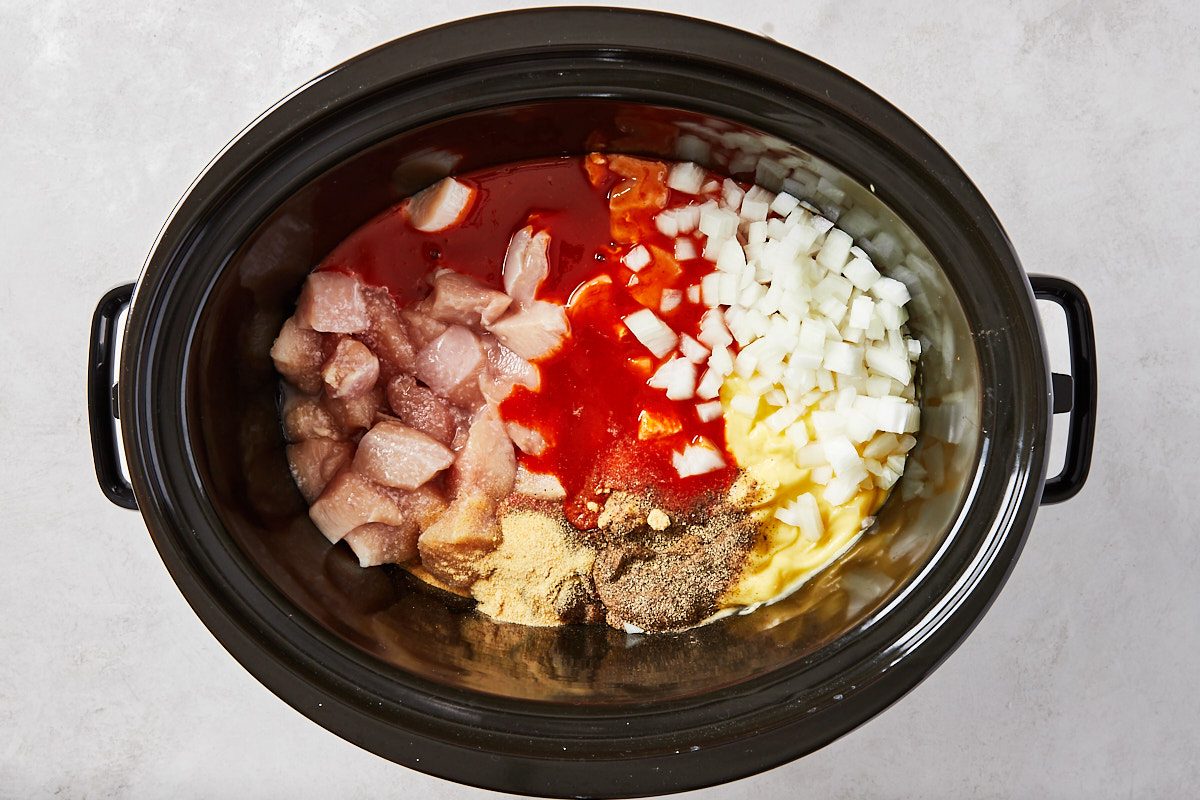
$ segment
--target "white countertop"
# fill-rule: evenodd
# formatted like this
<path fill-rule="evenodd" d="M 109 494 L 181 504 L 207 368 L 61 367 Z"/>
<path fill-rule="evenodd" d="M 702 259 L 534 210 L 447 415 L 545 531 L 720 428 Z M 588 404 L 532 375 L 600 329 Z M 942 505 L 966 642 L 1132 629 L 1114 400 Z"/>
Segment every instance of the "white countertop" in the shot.
<path fill-rule="evenodd" d="M 1008 585 L 970 639 L 920 687 L 869 724 L 800 762 L 696 796 L 731 798 L 1195 797 L 1200 779 L 1200 596 L 1196 530 L 1200 377 L 1195 325 L 1200 316 L 1200 153 L 1195 126 L 1200 117 L 1200 13 L 1193 2 L 1107 2 L 903 3 L 660 3 L 775 37 L 821 58 L 874 88 L 917 120 L 964 166 L 1003 220 L 1028 270 L 1066 276 L 1084 288 L 1096 314 L 1101 386 L 1095 460 L 1087 488 L 1069 504 L 1043 508 Z M 109 505 L 94 484 L 82 385 L 88 320 L 102 292 L 136 276 L 158 229 L 190 181 L 227 140 L 275 100 L 326 68 L 383 41 L 429 25 L 502 7 L 495 3 L 149 3 L 120 0 L 99 4 L 9 1 L 0 12 L 0 272 L 0 365 L 0 502 L 7 520 L 0 587 L 0 797 L 489 797 L 394 765 L 329 734 L 273 696 L 232 660 L 195 617 L 167 575 L 137 515 Z"/>

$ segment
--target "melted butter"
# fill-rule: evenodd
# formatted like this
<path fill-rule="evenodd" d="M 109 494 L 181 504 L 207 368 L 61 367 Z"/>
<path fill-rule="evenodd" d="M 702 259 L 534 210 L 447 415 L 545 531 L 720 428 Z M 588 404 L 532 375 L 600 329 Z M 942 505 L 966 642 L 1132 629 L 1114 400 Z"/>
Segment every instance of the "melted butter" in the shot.
<path fill-rule="evenodd" d="M 769 429 L 763 422 L 772 409 L 763 404 L 754 418 L 731 409 L 730 401 L 735 394 L 746 391 L 744 380 L 731 375 L 722 387 L 721 398 L 724 411 L 726 443 L 737 464 L 757 486 L 756 504 L 752 513 L 762 522 L 761 533 L 747 559 L 742 575 L 728 589 L 719 604 L 721 608 L 751 606 L 777 600 L 793 591 L 844 553 L 861 535 L 864 520 L 875 512 L 882 503 L 886 493 L 877 489 L 863 490 L 842 505 L 832 506 L 823 499 L 823 486 L 812 481 L 810 468 L 799 466 L 794 459 L 792 446 L 786 437 Z M 798 528 L 774 518 L 774 511 L 805 492 L 811 492 L 817 500 L 825 529 L 819 541 L 811 541 L 803 537 Z M 811 415 L 803 418 L 812 436 Z"/>

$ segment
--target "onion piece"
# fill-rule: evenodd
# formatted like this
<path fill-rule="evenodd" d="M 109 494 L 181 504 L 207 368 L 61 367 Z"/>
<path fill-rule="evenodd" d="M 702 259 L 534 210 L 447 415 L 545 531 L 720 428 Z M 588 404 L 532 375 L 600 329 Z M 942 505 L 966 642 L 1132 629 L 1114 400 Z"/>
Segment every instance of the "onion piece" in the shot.
<path fill-rule="evenodd" d="M 682 451 L 673 453 L 672 458 L 672 463 L 680 477 L 687 477 L 709 473 L 725 467 L 725 462 L 720 452 L 707 440 L 700 437 L 696 443 L 685 446 Z"/>
<path fill-rule="evenodd" d="M 678 339 L 674 331 L 665 324 L 650 309 L 642 309 L 622 318 L 624 322 L 634 337 L 657 357 L 662 358 L 675 349 Z"/>
<path fill-rule="evenodd" d="M 673 251 L 676 261 L 685 261 L 697 258 L 698 256 L 694 240 L 688 237 L 680 237 L 675 239 Z"/>
<path fill-rule="evenodd" d="M 638 272 L 651 263 L 651 257 L 649 252 L 644 246 L 639 244 L 634 247 L 622 257 L 622 263 L 633 272 Z"/>
<path fill-rule="evenodd" d="M 688 194 L 696 195 L 701 193 L 706 174 L 704 169 L 695 163 L 687 162 L 681 162 L 673 165 L 668 174 L 666 183 L 669 188 Z"/>
<path fill-rule="evenodd" d="M 697 404 L 696 409 L 698 418 L 703 422 L 710 422 L 722 416 L 723 410 L 721 403 L 717 400 L 714 400 Z"/>
<path fill-rule="evenodd" d="M 697 369 L 695 364 L 683 358 L 674 358 L 664 363 L 647 381 L 648 387 L 665 389 L 667 398 L 673 400 L 683 400 L 692 398 L 695 394 Z"/>
<path fill-rule="evenodd" d="M 684 358 L 693 363 L 697 364 L 706 362 L 709 358 L 710 354 L 709 349 L 687 334 L 683 334 L 680 338 L 680 351 Z"/>

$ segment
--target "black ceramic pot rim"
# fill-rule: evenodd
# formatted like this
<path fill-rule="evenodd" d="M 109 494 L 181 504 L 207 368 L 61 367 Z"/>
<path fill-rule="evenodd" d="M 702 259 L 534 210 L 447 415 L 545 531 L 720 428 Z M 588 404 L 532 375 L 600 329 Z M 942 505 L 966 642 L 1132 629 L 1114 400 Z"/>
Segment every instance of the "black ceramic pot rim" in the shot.
<path fill-rule="evenodd" d="M 122 432 L 137 500 L 165 564 L 191 606 L 224 646 L 265 685 L 311 719 L 358 745 L 424 772 L 492 789 L 562 796 L 648 794 L 696 788 L 761 771 L 821 747 L 874 715 L 909 691 L 958 645 L 991 603 L 1024 543 L 1041 490 L 1050 417 L 1049 380 L 1032 296 L 1011 246 L 987 203 L 945 152 L 911 121 L 868 89 L 818 61 L 758 37 L 709 23 L 649 12 L 576 8 L 502 13 L 445 25 L 381 46 L 320 76 L 259 118 L 218 156 L 188 191 L 163 229 L 143 272 L 131 310 L 119 374 Z M 922 189 L 953 209 L 979 252 L 988 254 L 1006 331 L 978 347 L 997 350 L 984 360 L 1020 389 L 1019 400 L 1001 408 L 993 395 L 984 398 L 981 464 L 956 528 L 971 527 L 970 557 L 935 595 L 924 580 L 941 555 L 853 636 L 830 646 L 828 655 L 717 692 L 659 706 L 604 708 L 520 701 L 452 689 L 417 679 L 359 653 L 303 615 L 236 552 L 200 489 L 182 411 L 187 352 L 165 364 L 160 336 L 170 325 L 196 325 L 164 318 L 172 292 L 215 209 L 236 200 L 243 182 L 282 148 L 338 110 L 370 102 L 377 93 L 461 65 L 599 51 L 607 58 L 646 56 L 716 69 L 792 92 L 828 108 L 921 182 Z M 888 613 L 905 604 L 922 609 L 900 629 Z M 973 513 L 973 499 L 986 492 L 996 508 Z M 954 530 L 941 548 L 966 546 Z M 796 679 L 820 689 L 799 692 Z"/>

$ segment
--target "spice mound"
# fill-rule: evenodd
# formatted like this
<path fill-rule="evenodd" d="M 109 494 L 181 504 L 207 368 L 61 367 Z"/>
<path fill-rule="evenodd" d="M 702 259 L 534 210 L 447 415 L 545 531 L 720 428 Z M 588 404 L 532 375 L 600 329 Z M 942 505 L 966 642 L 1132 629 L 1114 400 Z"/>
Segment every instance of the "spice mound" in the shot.
<path fill-rule="evenodd" d="M 309 275 L 270 352 L 285 387 L 281 414 L 292 474 L 315 525 L 333 546 L 349 546 L 365 569 L 393 563 L 432 585 L 473 598 L 479 611 L 502 621 L 533 625 L 604 624 L 636 633 L 681 630 L 785 596 L 853 545 L 902 473 L 920 421 L 913 379 L 922 344 L 906 334 L 908 287 L 882 274 L 851 238 L 804 200 L 719 176 L 697 165 L 594 154 L 511 164 L 441 180 L 376 217 L 339 244 Z"/>

